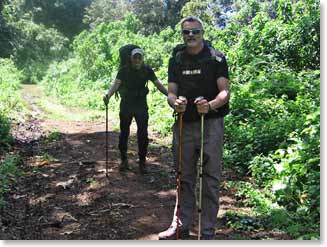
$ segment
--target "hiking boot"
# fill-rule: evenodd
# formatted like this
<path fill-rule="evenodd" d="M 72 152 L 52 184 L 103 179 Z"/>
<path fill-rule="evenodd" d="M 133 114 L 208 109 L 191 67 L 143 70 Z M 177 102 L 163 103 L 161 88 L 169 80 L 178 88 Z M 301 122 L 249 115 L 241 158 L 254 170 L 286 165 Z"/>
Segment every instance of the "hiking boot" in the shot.
<path fill-rule="evenodd" d="M 172 225 L 167 229 L 168 230 L 159 233 L 158 236 L 159 240 L 176 240 L 176 235 L 177 227 Z M 181 227 L 179 229 L 179 238 L 181 239 L 188 238 L 189 236 L 189 230 Z"/>
<path fill-rule="evenodd" d="M 148 172 L 145 166 L 145 159 L 140 159 L 139 162 L 139 169 L 141 174 L 146 174 Z"/>
<path fill-rule="evenodd" d="M 207 234 L 202 234 L 201 238 L 199 239 L 204 240 L 214 240 L 214 234 L 211 235 Z"/>
<path fill-rule="evenodd" d="M 130 169 L 128 164 L 128 160 L 127 159 L 123 159 L 125 160 L 122 160 L 120 165 L 119 168 L 120 171 L 125 171 Z"/>

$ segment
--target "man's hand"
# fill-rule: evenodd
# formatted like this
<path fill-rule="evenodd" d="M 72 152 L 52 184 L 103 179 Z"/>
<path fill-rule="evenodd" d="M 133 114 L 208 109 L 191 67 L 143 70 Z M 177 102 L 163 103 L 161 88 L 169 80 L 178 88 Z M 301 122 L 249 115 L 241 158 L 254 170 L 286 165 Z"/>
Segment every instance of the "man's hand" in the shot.
<path fill-rule="evenodd" d="M 185 97 L 181 96 L 179 96 L 175 101 L 174 105 L 175 109 L 176 112 L 179 113 L 184 113 L 186 109 L 187 101 L 187 99 Z"/>
<path fill-rule="evenodd" d="M 196 98 L 194 102 L 195 105 L 196 103 L 198 113 L 201 115 L 202 114 L 207 114 L 209 111 L 209 102 L 201 96 L 201 97 Z"/>
<path fill-rule="evenodd" d="M 104 104 L 107 105 L 108 105 L 109 101 L 109 97 L 108 94 L 105 94 L 103 97 Z"/>

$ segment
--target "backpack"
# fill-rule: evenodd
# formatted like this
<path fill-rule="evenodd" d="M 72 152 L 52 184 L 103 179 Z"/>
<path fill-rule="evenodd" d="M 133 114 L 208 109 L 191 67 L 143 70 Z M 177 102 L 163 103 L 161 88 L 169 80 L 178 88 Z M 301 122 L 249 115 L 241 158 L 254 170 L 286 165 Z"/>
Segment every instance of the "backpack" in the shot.
<path fill-rule="evenodd" d="M 136 48 L 140 48 L 139 46 L 132 44 L 128 44 L 123 46 L 119 49 L 119 53 L 120 63 L 119 68 L 122 68 L 123 66 L 130 65 L 130 61 L 131 51 Z"/>

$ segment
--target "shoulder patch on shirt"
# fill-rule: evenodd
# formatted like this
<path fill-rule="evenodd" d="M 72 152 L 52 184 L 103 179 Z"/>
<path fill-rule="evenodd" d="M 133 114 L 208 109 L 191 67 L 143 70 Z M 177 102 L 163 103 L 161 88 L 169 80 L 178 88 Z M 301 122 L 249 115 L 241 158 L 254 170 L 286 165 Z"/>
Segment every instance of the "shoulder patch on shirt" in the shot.
<path fill-rule="evenodd" d="M 222 58 L 216 55 L 215 57 L 216 61 L 221 62 L 222 60 Z"/>
<path fill-rule="evenodd" d="M 223 62 L 222 61 L 224 57 L 224 54 L 222 52 L 218 51 L 216 51 L 215 55 L 215 59 L 219 62 Z"/>
<path fill-rule="evenodd" d="M 219 51 L 212 47 L 209 47 L 210 51 L 211 57 L 217 61 L 218 62 L 222 62 L 224 55 L 223 53 Z"/>

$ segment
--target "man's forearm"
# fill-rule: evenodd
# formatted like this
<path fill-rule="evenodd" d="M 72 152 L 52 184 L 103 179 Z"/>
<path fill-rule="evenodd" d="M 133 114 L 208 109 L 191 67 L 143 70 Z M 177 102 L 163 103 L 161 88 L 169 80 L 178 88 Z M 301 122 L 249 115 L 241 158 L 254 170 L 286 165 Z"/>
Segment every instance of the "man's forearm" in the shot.
<path fill-rule="evenodd" d="M 162 93 L 167 96 L 168 95 L 168 91 L 159 80 L 155 80 L 157 81 L 154 81 L 154 83 L 157 89 Z"/>
<path fill-rule="evenodd" d="M 175 109 L 175 105 L 174 104 L 177 98 L 177 97 L 176 95 L 172 93 L 168 93 L 168 97 L 167 100 L 169 105 L 174 109 Z"/>
<path fill-rule="evenodd" d="M 158 88 L 160 92 L 167 96 L 168 96 L 168 92 L 166 88 L 161 84 L 160 84 L 159 88 Z"/>
<path fill-rule="evenodd" d="M 229 100 L 229 92 L 228 90 L 224 90 L 222 91 L 217 95 L 215 99 L 211 100 L 209 103 L 211 108 L 213 109 L 217 109 L 226 104 Z"/>
<path fill-rule="evenodd" d="M 170 82 L 168 84 L 168 96 L 167 100 L 169 105 L 175 110 L 175 102 L 177 98 L 178 92 L 178 85 L 176 83 Z"/>
<path fill-rule="evenodd" d="M 114 83 L 110 89 L 108 91 L 108 97 L 110 98 L 118 89 L 120 85 L 119 83 L 115 82 Z"/>

